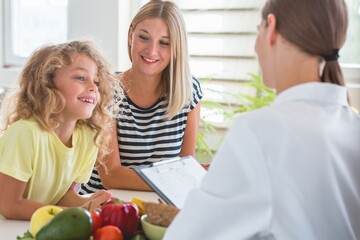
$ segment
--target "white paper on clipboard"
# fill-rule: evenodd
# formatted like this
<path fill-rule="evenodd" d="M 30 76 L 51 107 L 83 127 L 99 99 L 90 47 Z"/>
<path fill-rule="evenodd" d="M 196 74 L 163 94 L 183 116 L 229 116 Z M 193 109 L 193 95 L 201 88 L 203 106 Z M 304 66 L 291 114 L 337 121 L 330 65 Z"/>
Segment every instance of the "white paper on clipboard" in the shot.
<path fill-rule="evenodd" d="M 174 205 L 179 208 L 182 208 L 187 196 L 190 191 L 198 186 L 203 176 L 205 175 L 206 171 L 192 156 L 188 156 L 181 158 L 177 158 L 166 160 L 147 166 L 136 167 L 135 170 L 140 176 L 166 203 Z"/>

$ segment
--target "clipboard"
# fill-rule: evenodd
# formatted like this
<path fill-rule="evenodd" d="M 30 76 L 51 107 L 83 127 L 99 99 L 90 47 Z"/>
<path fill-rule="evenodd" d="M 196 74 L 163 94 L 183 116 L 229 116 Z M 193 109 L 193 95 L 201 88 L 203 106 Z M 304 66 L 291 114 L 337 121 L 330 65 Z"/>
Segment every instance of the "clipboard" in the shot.
<path fill-rule="evenodd" d="M 167 204 L 173 205 L 181 209 L 189 192 L 198 186 L 202 178 L 206 174 L 206 170 L 191 156 L 185 156 L 187 157 L 179 158 L 181 157 L 161 161 L 161 162 L 154 163 L 148 166 L 141 166 L 133 168 L 135 171 Z"/>

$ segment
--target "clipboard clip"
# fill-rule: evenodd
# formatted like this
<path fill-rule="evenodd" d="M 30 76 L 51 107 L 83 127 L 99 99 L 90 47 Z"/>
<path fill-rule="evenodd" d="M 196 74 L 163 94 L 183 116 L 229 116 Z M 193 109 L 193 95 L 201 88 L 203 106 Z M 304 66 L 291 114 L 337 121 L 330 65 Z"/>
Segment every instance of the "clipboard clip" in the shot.
<path fill-rule="evenodd" d="M 171 171 L 172 169 L 181 168 L 185 166 L 185 164 L 180 157 L 175 157 L 177 158 L 166 160 L 164 160 L 160 162 L 154 163 L 151 166 L 155 168 L 157 171 L 161 173 L 162 172 Z M 171 165 L 168 165 L 169 164 Z"/>

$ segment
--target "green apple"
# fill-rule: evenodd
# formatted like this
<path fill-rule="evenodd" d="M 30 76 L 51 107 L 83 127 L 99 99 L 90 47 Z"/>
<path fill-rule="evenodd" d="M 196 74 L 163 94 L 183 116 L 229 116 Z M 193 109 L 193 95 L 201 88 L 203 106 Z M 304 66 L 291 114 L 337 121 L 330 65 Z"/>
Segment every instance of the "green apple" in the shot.
<path fill-rule="evenodd" d="M 54 205 L 48 205 L 41 207 L 36 210 L 31 217 L 30 222 L 30 230 L 31 234 L 35 237 L 37 232 L 48 222 L 57 214 L 63 210 L 62 208 Z"/>

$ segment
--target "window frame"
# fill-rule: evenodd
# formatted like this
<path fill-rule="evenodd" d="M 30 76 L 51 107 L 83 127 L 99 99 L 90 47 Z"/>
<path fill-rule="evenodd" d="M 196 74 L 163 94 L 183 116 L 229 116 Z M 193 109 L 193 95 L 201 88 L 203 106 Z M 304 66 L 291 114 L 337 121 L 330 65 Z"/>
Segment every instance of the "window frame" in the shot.
<path fill-rule="evenodd" d="M 340 64 L 345 80 L 346 81 L 349 83 L 356 83 L 360 84 L 360 64 Z"/>
<path fill-rule="evenodd" d="M 5 68 L 8 67 L 17 67 L 22 66 L 25 62 L 26 58 L 20 57 L 18 57 L 10 50 L 13 49 L 13 45 L 12 36 L 13 36 L 11 23 L 12 25 L 11 16 L 11 6 L 10 1 L 12 0 L 4 0 L 3 6 L 4 8 L 3 12 L 4 20 L 3 18 L 4 24 L 3 23 L 4 28 L 3 30 L 4 34 L 3 45 L 4 46 L 3 63 Z"/>
<path fill-rule="evenodd" d="M 69 6 L 74 8 L 69 10 L 68 19 L 68 40 L 75 39 L 88 39 L 92 40 L 98 45 L 100 49 L 107 58 L 115 71 L 127 69 L 130 65 L 127 49 L 127 30 L 133 15 L 140 5 L 140 0 L 124 0 L 120 1 L 116 0 L 108 0 L 103 2 L 96 0 L 77 0 L 75 1 L 69 1 Z M 16 57 L 9 49 L 11 49 L 10 19 L 9 2 L 12 0 L 0 0 L 0 30 L 3 34 L 0 38 L 0 86 L 11 87 L 15 86 L 18 75 L 27 58 Z M 111 19 L 105 18 L 95 18 L 92 16 L 98 16 L 98 11 L 107 12 L 111 17 Z M 85 12 L 83 10 L 83 5 L 92 5 L 93 7 Z M 79 33 L 77 29 L 86 29 L 87 35 L 83 32 Z M 109 26 L 110 23 L 111 29 L 102 26 Z M 81 13 L 85 14 L 81 17 L 78 17 Z"/>

